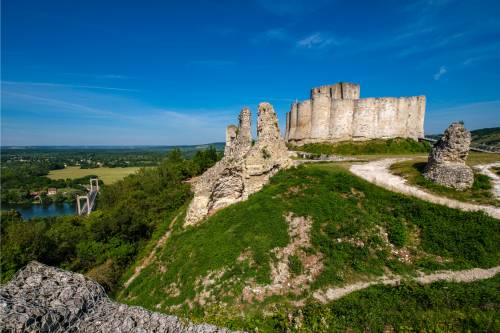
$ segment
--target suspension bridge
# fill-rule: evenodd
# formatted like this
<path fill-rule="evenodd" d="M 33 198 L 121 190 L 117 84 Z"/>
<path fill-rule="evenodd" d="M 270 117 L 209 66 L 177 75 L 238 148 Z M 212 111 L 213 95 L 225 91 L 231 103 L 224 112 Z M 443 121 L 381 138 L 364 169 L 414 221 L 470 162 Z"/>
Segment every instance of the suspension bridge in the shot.
<path fill-rule="evenodd" d="M 95 203 L 97 195 L 99 191 L 99 185 L 98 178 L 90 178 L 90 190 L 86 195 L 82 196 L 77 196 L 77 211 L 78 215 L 89 215 L 95 207 Z M 82 206 L 82 200 L 85 201 Z"/>

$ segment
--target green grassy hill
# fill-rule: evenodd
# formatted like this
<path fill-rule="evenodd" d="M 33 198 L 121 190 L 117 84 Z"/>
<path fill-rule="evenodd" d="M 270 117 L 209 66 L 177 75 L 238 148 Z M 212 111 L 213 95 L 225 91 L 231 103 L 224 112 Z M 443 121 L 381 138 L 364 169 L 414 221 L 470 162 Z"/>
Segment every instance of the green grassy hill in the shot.
<path fill-rule="evenodd" d="M 395 287 L 372 287 L 327 304 L 319 304 L 313 294 L 326 288 L 394 275 L 414 275 L 418 271 L 429 272 L 442 269 L 465 269 L 475 267 L 492 267 L 500 264 L 500 222 L 479 212 L 467 213 L 403 196 L 377 187 L 354 176 L 342 167 L 331 164 L 314 164 L 279 172 L 263 190 L 253 195 L 246 201 L 221 210 L 196 227 L 182 228 L 182 218 L 177 219 L 170 237 L 158 250 L 155 257 L 128 287 L 117 292 L 114 296 L 120 301 L 190 318 L 196 321 L 206 321 L 236 329 L 261 332 L 276 331 L 324 332 L 353 330 L 358 331 L 383 331 L 387 325 L 400 331 L 407 327 L 446 331 L 476 330 L 493 331 L 500 326 L 498 315 L 498 278 L 467 285 L 444 283 L 422 286 L 411 284 Z M 133 267 L 121 280 L 125 281 L 132 275 Z M 171 221 L 163 221 L 166 227 Z"/>

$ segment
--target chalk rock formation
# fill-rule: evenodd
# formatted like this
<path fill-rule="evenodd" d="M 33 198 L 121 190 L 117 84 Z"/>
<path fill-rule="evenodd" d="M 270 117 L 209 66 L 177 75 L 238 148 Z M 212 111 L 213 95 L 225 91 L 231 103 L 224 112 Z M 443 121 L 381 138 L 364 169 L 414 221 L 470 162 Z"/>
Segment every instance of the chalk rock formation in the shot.
<path fill-rule="evenodd" d="M 11 281 L 0 288 L 0 327 L 7 332 L 114 332 L 134 332 L 225 333 L 230 331 L 206 324 L 196 325 L 185 322 L 176 317 L 148 311 L 142 308 L 124 305 L 110 301 L 100 285 L 82 275 L 47 266 L 36 262 L 32 262 L 19 271 Z"/>
<path fill-rule="evenodd" d="M 460 190 L 463 190 L 471 187 L 473 183 L 474 177 L 472 169 L 465 164 L 468 154 L 471 140 L 471 136 L 470 132 L 466 130 L 462 124 L 458 123 L 452 123 L 445 131 L 443 136 L 433 147 L 430 153 L 427 165 L 425 169 L 424 176 L 428 179 L 442 185 Z"/>
<path fill-rule="evenodd" d="M 239 126 L 235 131 L 232 126 L 228 128 L 226 137 L 230 140 L 226 144 L 224 158 L 203 174 L 194 186 L 194 197 L 188 209 L 185 225 L 194 225 L 207 216 L 222 208 L 239 201 L 245 200 L 251 194 L 261 189 L 271 176 L 281 169 L 291 166 L 292 162 L 288 155 L 288 151 L 284 141 L 281 137 L 276 115 L 271 104 L 267 103 L 259 103 L 257 129 L 258 139 L 252 147 L 250 116 L 250 109 L 244 108 L 241 112 L 239 118 Z"/>
<path fill-rule="evenodd" d="M 370 98 L 360 98 L 360 84 L 340 82 L 335 84 L 313 88 L 310 93 L 310 99 L 300 102 L 293 103 L 286 117 L 287 121 L 285 138 L 288 142 L 298 145 L 317 142 L 336 142 L 348 140 L 360 141 L 378 138 L 394 138 L 398 137 L 418 139 L 424 136 L 425 96 Z"/>

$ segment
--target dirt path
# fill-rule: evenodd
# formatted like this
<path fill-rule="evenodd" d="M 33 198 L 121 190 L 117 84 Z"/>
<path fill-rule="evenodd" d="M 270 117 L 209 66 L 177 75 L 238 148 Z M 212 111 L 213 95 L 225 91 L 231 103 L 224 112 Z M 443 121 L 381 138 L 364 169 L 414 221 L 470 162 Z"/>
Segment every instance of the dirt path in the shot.
<path fill-rule="evenodd" d="M 491 278 L 500 272 L 500 266 L 487 269 L 476 268 L 468 270 L 456 271 L 441 271 L 425 275 L 423 274 L 412 280 L 422 284 L 428 284 L 439 281 L 461 282 L 464 283 Z M 374 285 L 390 285 L 392 286 L 400 284 L 405 278 L 400 276 L 387 277 L 386 276 L 373 281 L 356 283 L 342 287 L 334 288 L 329 288 L 325 290 L 319 290 L 313 293 L 313 297 L 322 303 L 326 303 L 335 300 L 339 299 L 353 292 L 367 288 Z"/>
<path fill-rule="evenodd" d="M 174 217 L 170 223 L 167 230 L 164 235 L 160 238 L 148 256 L 143 259 L 139 265 L 135 267 L 133 275 L 124 283 L 124 287 L 126 288 L 135 280 L 142 270 L 148 266 L 154 259 L 156 253 L 159 248 L 163 246 L 166 241 L 170 236 L 172 231 L 172 228 L 177 219 L 180 213 Z"/>
<path fill-rule="evenodd" d="M 493 163 L 480 165 L 476 165 L 474 168 L 476 169 L 481 173 L 491 178 L 493 185 L 492 191 L 495 198 L 500 199 L 500 176 L 499 176 L 492 171 L 491 172 L 491 168 L 496 167 L 500 167 L 500 162 L 497 162 Z"/>
<path fill-rule="evenodd" d="M 387 158 L 370 162 L 363 164 L 355 164 L 350 167 L 350 171 L 356 175 L 368 181 L 377 185 L 393 191 L 416 197 L 423 200 L 461 210 L 468 211 L 476 211 L 480 210 L 495 218 L 500 219 L 500 209 L 493 206 L 475 204 L 463 202 L 429 193 L 415 186 L 409 185 L 404 178 L 391 173 L 389 168 L 392 164 L 411 159 L 412 158 Z"/>

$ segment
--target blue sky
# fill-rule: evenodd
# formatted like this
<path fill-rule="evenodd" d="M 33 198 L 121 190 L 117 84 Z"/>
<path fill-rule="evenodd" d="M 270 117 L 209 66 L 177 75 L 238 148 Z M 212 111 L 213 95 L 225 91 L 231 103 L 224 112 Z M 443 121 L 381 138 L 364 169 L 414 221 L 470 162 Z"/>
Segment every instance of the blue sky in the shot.
<path fill-rule="evenodd" d="M 294 99 L 307 99 L 310 87 L 343 81 L 360 83 L 362 97 L 426 95 L 428 100 L 425 127 L 427 133 L 441 132 L 451 121 L 463 120 L 469 129 L 500 126 L 500 1 L 455 1 L 451 0 L 389 1 L 262 0 L 250 1 L 168 1 L 55 0 L 47 1 L 3 0 L 2 4 L 1 101 L 2 109 L 1 136 L 3 145 L 134 145 L 195 144 L 225 140 L 225 126 L 234 122 L 242 106 L 250 106 L 255 116 L 257 104 L 262 101 L 273 103 L 283 128 L 285 113 Z"/>

